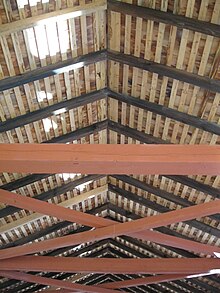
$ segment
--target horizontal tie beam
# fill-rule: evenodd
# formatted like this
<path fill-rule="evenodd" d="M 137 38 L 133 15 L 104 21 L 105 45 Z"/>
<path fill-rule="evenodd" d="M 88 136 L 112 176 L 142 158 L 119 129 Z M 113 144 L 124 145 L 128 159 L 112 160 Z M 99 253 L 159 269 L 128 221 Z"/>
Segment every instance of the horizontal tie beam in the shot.
<path fill-rule="evenodd" d="M 36 256 L 24 256 L 11 259 L 1 260 L 0 265 L 0 270 L 42 271 L 53 272 L 68 272 L 73 273 L 77 272 L 88 273 L 88 272 L 95 273 L 133 274 L 133 273 L 144 274 L 205 274 L 216 271 L 216 268 L 220 268 L 220 259 L 216 258 L 201 258 L 195 259 L 173 258 L 157 259 L 159 258 L 145 259 L 119 259 L 105 258 L 105 261 L 101 258 L 80 258 L 68 257 L 70 258 L 62 257 Z"/>
<path fill-rule="evenodd" d="M 181 175 L 215 175 L 220 174 L 220 146 L 206 145 L 104 145 L 75 145 L 71 144 L 67 145 L 53 144 L 0 144 L 0 172 L 37 173 L 72 173 L 95 174 L 158 174 Z"/>

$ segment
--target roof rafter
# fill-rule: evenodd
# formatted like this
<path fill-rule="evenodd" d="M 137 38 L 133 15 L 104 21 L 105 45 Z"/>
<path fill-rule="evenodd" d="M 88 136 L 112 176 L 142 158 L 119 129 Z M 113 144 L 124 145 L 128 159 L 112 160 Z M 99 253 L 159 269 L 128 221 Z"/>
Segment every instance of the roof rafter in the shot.
<path fill-rule="evenodd" d="M 112 175 L 112 177 L 117 178 L 117 179 L 141 189 L 145 191 L 156 195 L 169 201 L 173 202 L 177 205 L 179 205 L 183 207 L 193 206 L 195 204 L 184 198 L 179 197 L 172 193 L 165 190 L 163 190 L 152 185 L 148 184 L 130 176 L 126 175 Z M 211 218 L 218 221 L 220 219 L 218 215 L 211 215 Z M 203 229 L 206 230 L 207 230 L 208 227 L 207 226 L 205 227 L 204 225 Z"/>
<path fill-rule="evenodd" d="M 20 116 L 1 122 L 0 123 L 0 133 L 3 132 L 17 128 L 34 122 L 45 118 L 51 116 L 56 115 L 56 111 L 60 110 L 61 109 L 65 112 L 78 107 L 83 106 L 87 104 L 95 102 L 100 100 L 106 98 L 106 89 L 102 89 L 92 92 L 83 94 L 79 96 L 51 105 L 48 106 L 35 111 L 30 112 Z"/>
<path fill-rule="evenodd" d="M 118 275 L 108 274 L 104 280 L 103 281 L 102 276 L 98 278 L 94 278 L 94 281 L 91 275 L 91 278 L 88 276 L 85 281 L 86 281 L 86 284 L 104 284 L 104 282 L 115 282 L 123 280 L 128 280 L 132 278 L 134 276 L 122 275 L 123 274 Z M 125 291 L 130 292 L 141 293 L 146 292 L 151 293 L 155 293 L 154 286 L 156 285 L 150 285 L 146 286 L 142 286 L 133 288 L 124 288 Z M 166 285 L 168 286 L 164 286 L 165 289 L 168 289 L 169 287 L 173 289 L 176 287 L 172 286 Z M 156 292 L 161 292 L 158 287 Z"/>
<path fill-rule="evenodd" d="M 220 125 L 205 120 L 195 116 L 166 107 L 165 106 L 150 102 L 149 101 L 133 97 L 125 94 L 117 93 L 111 90 L 108 90 L 108 94 L 110 97 L 122 102 L 126 103 L 130 105 L 135 106 L 148 111 L 170 118 L 183 123 L 203 130 L 217 135 L 220 135 Z"/>
<path fill-rule="evenodd" d="M 106 54 L 107 56 L 106 50 L 100 50 L 102 51 L 97 51 L 73 58 L 58 62 L 54 64 L 49 65 L 29 71 L 20 75 L 6 78 L 0 80 L 0 91 L 2 91 L 15 87 L 31 82 L 45 78 L 51 76 L 75 69 L 102 61 L 106 60 Z"/>
<path fill-rule="evenodd" d="M 120 195 L 128 199 L 145 206 L 149 207 L 149 208 L 161 213 L 170 211 L 170 209 L 159 204 L 151 201 L 143 197 L 137 195 L 131 192 L 124 189 L 118 187 L 112 184 L 109 184 L 109 191 L 111 191 Z M 117 176 L 113 176 L 116 178 L 128 184 L 129 184 L 146 191 L 157 195 L 168 200 L 176 203 L 174 197 L 173 199 L 172 194 L 170 194 L 171 198 L 169 199 L 165 196 L 170 193 L 164 192 L 165 197 L 163 197 L 163 190 L 154 191 L 156 188 L 151 191 L 149 189 L 149 185 L 134 178 L 126 176 L 122 178 L 123 177 Z M 216 236 L 217 238 L 219 235 L 219 230 L 204 223 L 196 220 L 192 220 L 190 221 L 186 221 L 187 224 L 193 226 L 198 229 L 206 232 Z M 178 205 L 180 205 L 183 207 L 192 206 L 195 204 L 190 203 L 187 205 L 183 203 L 183 204 L 178 203 Z M 217 215 L 211 215 L 210 218 L 212 218 L 212 216 L 214 220 L 219 221 L 219 216 Z"/>
<path fill-rule="evenodd" d="M 213 92 L 220 92 L 220 85 L 219 80 L 213 79 L 203 76 L 198 75 L 166 65 L 147 60 L 139 57 L 122 53 L 116 51 L 108 50 L 107 56 L 108 60 L 120 63 L 130 65 L 128 66 L 134 67 L 151 72 L 156 73 L 159 75 L 164 76 L 191 84 L 192 84 Z"/>
<path fill-rule="evenodd" d="M 48 106 L 40 109 L 5 121 L 0 123 L 0 132 L 2 132 L 17 128 L 18 127 L 23 126 L 50 116 L 56 115 L 56 111 L 62 109 L 66 111 L 82 106 L 89 103 L 95 102 L 107 97 L 107 95 L 117 100 L 152 112 L 181 122 L 214 134 L 220 135 L 220 127 L 218 124 L 210 122 L 195 116 L 185 113 L 154 103 L 127 95 L 115 92 L 109 89 L 105 89 L 103 89 L 81 95 L 70 100 L 65 101 Z"/>
<path fill-rule="evenodd" d="M 220 26 L 212 23 L 199 20 L 195 20 L 195 19 L 167 12 L 162 11 L 141 6 L 112 0 L 108 0 L 108 10 L 117 12 L 130 15 L 135 17 L 139 17 L 148 20 L 150 20 L 176 26 L 181 29 L 186 29 L 201 33 L 210 35 L 216 37 L 220 37 Z"/>
<path fill-rule="evenodd" d="M 183 279 L 188 277 L 188 275 L 186 274 L 181 274 L 177 275 L 173 274 L 174 275 L 158 275 L 150 277 L 139 278 L 125 281 L 121 281 L 108 283 L 105 283 L 101 285 L 99 285 L 99 287 L 111 289 L 125 288 L 130 287 L 138 286 L 142 285 L 155 284 L 165 282 L 173 281 Z"/>

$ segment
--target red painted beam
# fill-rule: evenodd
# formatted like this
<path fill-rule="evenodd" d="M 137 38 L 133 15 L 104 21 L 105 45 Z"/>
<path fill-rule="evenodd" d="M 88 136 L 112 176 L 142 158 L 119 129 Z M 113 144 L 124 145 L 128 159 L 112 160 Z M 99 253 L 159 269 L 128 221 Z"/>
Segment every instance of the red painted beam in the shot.
<path fill-rule="evenodd" d="M 0 202 L 6 204 L 15 206 L 20 208 L 37 212 L 55 217 L 64 220 L 78 223 L 79 224 L 85 225 L 97 228 L 109 226 L 116 224 L 117 222 L 99 217 L 93 215 L 89 215 L 84 213 L 46 202 L 35 199 L 10 192 L 4 190 L 0 190 Z M 196 252 L 214 255 L 214 252 L 220 252 L 220 248 L 209 245 L 203 244 L 189 240 L 183 239 L 153 231 L 148 230 L 136 233 L 128 234 L 129 235 L 142 240 L 151 241 L 158 243 Z"/>
<path fill-rule="evenodd" d="M 0 272 L 0 276 L 7 278 L 20 280 L 32 283 L 42 284 L 47 286 L 51 286 L 64 289 L 68 289 L 69 290 L 64 292 L 77 292 L 104 293 L 110 293 L 123 292 L 125 291 L 112 290 L 110 289 L 100 288 L 96 286 L 82 285 L 76 283 L 72 283 L 67 281 L 63 281 L 50 278 L 43 277 L 35 275 L 31 275 L 26 273 L 13 271 L 7 271 L 1 270 Z M 58 292 L 62 292 L 60 291 L 55 291 Z"/>
<path fill-rule="evenodd" d="M 51 290 L 49 289 L 47 290 L 42 291 L 45 293 L 71 293 L 76 291 L 63 289 L 57 290 Z"/>
<path fill-rule="evenodd" d="M 101 218 L 78 211 L 74 210 L 50 203 L 14 193 L 4 190 L 0 189 L 0 202 L 5 204 L 14 206 L 23 209 L 31 211 L 40 213 L 44 215 L 48 215 L 63 220 L 69 221 L 75 223 L 75 222 L 86 226 L 90 226 L 98 228 L 105 226 L 108 221 Z M 111 220 L 109 224 L 110 226 Z"/>
<path fill-rule="evenodd" d="M 215 175 L 220 174 L 220 146 L 206 145 L 81 145 L 41 144 L 0 144 L 0 172 L 42 173 L 63 173 L 67 172 L 72 173 L 97 174 L 159 174 L 182 175 Z"/>
<path fill-rule="evenodd" d="M 63 289 L 57 290 L 52 290 L 48 289 L 50 290 L 44 290 L 44 293 L 71 293 L 76 291 Z"/>
<path fill-rule="evenodd" d="M 82 243 L 97 241 L 99 240 L 122 235 L 132 235 L 132 233 L 141 232 L 151 229 L 176 223 L 206 216 L 219 213 L 220 207 L 220 200 L 216 200 L 214 201 L 205 203 L 198 205 L 185 208 L 153 216 L 140 219 L 134 221 L 116 224 L 94 230 L 92 230 L 73 235 L 65 236 L 36 243 L 32 243 L 28 245 L 13 247 L 15 248 L 10 248 L 0 251 L 0 259 L 3 259 L 18 256 L 25 255 L 48 250 L 64 247 L 75 245 Z M 97 218 L 101 220 L 102 222 L 101 218 Z M 214 251 L 218 251 L 217 249 Z M 192 249 L 193 251 L 193 244 Z"/>
<path fill-rule="evenodd" d="M 195 274 L 208 274 L 210 271 L 220 267 L 220 259 L 216 258 L 170 258 L 160 259 L 156 258 L 146 259 L 133 259 L 91 258 L 58 257 L 40 256 L 24 256 L 11 259 L 0 260 L 0 270 L 10 270 L 33 271 L 57 272 L 84 273 L 99 273 L 103 274 L 107 273 L 120 274 L 131 274 L 135 273 L 140 274 L 186 274 L 190 275 Z"/>

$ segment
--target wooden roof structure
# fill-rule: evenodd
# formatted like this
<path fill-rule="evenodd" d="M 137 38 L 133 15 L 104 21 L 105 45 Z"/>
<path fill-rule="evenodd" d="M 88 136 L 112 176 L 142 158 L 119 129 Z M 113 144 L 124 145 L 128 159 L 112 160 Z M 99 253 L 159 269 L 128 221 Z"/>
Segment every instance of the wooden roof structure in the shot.
<path fill-rule="evenodd" d="M 212 145 L 220 145 L 220 1 L 212 0 L 89 0 L 0 0 L 0 144 L 103 144 Z M 208 175 L 153 175 L 105 174 L 52 173 L 17 173 L 3 171 L 0 176 L 0 292 L 107 292 L 219 292 L 220 246 L 220 219 L 219 215 L 220 173 Z M 114 225 L 128 230 L 134 222 L 132 233 L 118 234 L 98 238 L 94 231 L 108 230 L 106 226 Z M 161 220 L 162 226 L 152 226 L 145 233 L 135 232 L 135 225 L 147 224 L 156 214 Z M 62 247 L 42 249 L 47 244 L 65 236 L 73 243 Z M 42 248 L 31 252 L 35 255 L 18 257 L 18 252 L 34 245 Z M 164 220 L 171 211 L 180 218 L 177 222 Z M 85 235 L 85 241 L 77 242 L 80 235 Z M 171 267 L 172 274 L 164 274 L 162 268 L 166 271 Z M 195 212 L 195 218 L 187 214 L 188 210 Z M 17 257 L 12 260 L 6 258 L 6 254 Z M 54 211 L 47 203 L 57 205 Z M 199 275 L 200 268 L 204 268 L 205 274 Z M 80 215 L 81 222 L 74 221 Z M 20 199 L 23 204 L 15 206 Z M 188 273 L 184 270 L 187 261 Z M 28 209 L 29 203 L 34 209 Z"/>

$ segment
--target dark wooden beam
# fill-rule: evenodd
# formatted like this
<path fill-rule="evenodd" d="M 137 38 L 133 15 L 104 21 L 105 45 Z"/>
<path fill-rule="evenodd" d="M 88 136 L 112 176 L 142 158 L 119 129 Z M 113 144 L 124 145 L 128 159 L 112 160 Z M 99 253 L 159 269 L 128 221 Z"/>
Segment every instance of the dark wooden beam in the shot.
<path fill-rule="evenodd" d="M 200 182 L 188 177 L 179 175 L 180 176 L 174 176 L 176 175 L 170 176 L 168 175 L 164 177 L 166 177 L 170 179 L 178 182 L 184 185 L 186 185 L 192 188 L 200 191 L 206 194 L 212 195 L 212 196 L 216 198 L 220 198 L 220 194 L 219 189 L 213 187 Z"/>
<path fill-rule="evenodd" d="M 109 130 L 117 132 L 118 134 L 122 134 L 126 136 L 147 144 L 172 144 L 168 141 L 166 141 L 157 137 L 154 137 L 154 136 L 143 132 L 125 125 L 123 125 L 117 122 L 110 120 L 108 120 L 108 128 Z"/>
<path fill-rule="evenodd" d="M 114 282 L 122 279 L 124 280 L 131 279 L 126 275 L 120 275 L 120 278 L 119 275 L 107 274 L 96 277 L 99 275 L 95 274 L 94 275 L 86 277 L 85 280 L 86 281 L 82 280 L 78 281 L 83 284 L 85 284 L 83 283 L 90 285 L 94 285 L 98 283 L 100 284 L 104 284 L 106 282 Z M 155 291 L 150 289 L 149 285 L 147 289 L 146 286 L 144 292 L 149 293 L 155 293 Z M 135 289 L 135 293 L 143 293 L 143 290 L 142 290 L 137 287 Z M 129 288 L 124 288 L 123 291 L 130 292 L 134 293 L 134 290 L 130 290 Z M 59 293 L 59 292 L 60 291 L 56 292 Z M 156 291 L 159 292 L 161 291 Z"/>
<path fill-rule="evenodd" d="M 69 59 L 46 66 L 35 69 L 17 76 L 10 77 L 0 80 L 0 91 L 2 91 L 22 85 L 31 82 L 45 78 L 51 76 L 69 71 L 75 69 L 73 68 L 77 68 L 85 66 L 105 60 L 106 60 L 106 50 L 100 50 L 102 51 L 93 52 L 88 54 L 73 58 Z"/>
<path fill-rule="evenodd" d="M 217 135 L 220 135 L 220 125 L 208 121 L 192 115 L 185 113 L 154 103 L 127 95 L 119 93 L 113 92 L 112 90 L 108 90 L 108 95 L 112 98 L 116 99 L 117 100 L 142 109 L 170 118 L 183 123 L 203 130 Z"/>
<path fill-rule="evenodd" d="M 133 201 L 153 210 L 161 213 L 165 212 L 170 211 L 169 208 L 166 207 L 159 204 L 148 199 L 138 195 L 132 192 L 119 187 L 110 183 L 108 185 L 108 190 L 111 192 L 118 194 L 127 199 Z M 118 178 L 116 177 L 118 176 L 112 176 L 115 178 L 122 181 L 123 183 L 122 179 Z"/>
<path fill-rule="evenodd" d="M 130 137 L 143 143 L 150 144 L 169 144 L 170 142 L 161 139 L 137 130 L 110 120 L 108 122 L 108 128 L 113 131 L 115 131 L 120 134 L 122 134 L 128 137 Z M 168 175 L 162 175 L 164 176 L 178 182 L 196 189 L 207 194 L 209 194 L 215 197 L 216 198 L 220 198 L 219 190 L 218 189 L 205 184 L 197 181 L 186 176 L 180 176 L 182 175 L 177 176 L 173 175 L 174 176 Z"/>
<path fill-rule="evenodd" d="M 55 174 L 32 174 L 18 179 L 4 184 L 0 186 L 0 188 L 5 190 L 12 191 L 28 185 L 46 178 Z"/>
<path fill-rule="evenodd" d="M 165 12 L 158 10 L 145 7 L 126 3 L 113 0 L 108 0 L 108 10 L 130 15 L 134 17 L 138 17 L 142 18 L 146 20 L 151 20 L 156 22 L 160 22 L 174 26 L 176 26 L 181 29 L 186 29 L 190 30 L 204 34 L 210 35 L 214 37 L 220 37 L 220 26 L 209 22 L 198 20 L 191 18 L 171 13 L 172 12 Z"/>
<path fill-rule="evenodd" d="M 113 177 L 126 183 L 134 186 L 150 193 L 158 196 L 174 203 L 182 206 L 185 207 L 195 206 L 187 200 L 176 196 L 173 194 L 155 187 L 139 180 L 129 176 L 125 175 L 114 175 Z M 189 222 L 186 221 L 187 224 L 192 225 L 196 228 L 202 231 L 206 231 L 208 233 L 217 237 L 219 237 L 219 231 L 218 229 L 199 221 L 195 220 L 192 220 Z M 219 215 L 211 215 L 210 218 L 219 221 Z"/>
<path fill-rule="evenodd" d="M 219 80 L 211 79 L 207 77 L 198 75 L 182 70 L 171 67 L 170 66 L 157 63 L 138 57 L 114 51 L 108 50 L 108 60 L 109 60 L 124 64 L 154 73 L 162 76 L 166 76 L 170 78 L 182 81 L 205 89 L 214 92 L 220 92 L 220 84 Z"/>
<path fill-rule="evenodd" d="M 106 129 L 108 124 L 107 120 L 103 120 L 105 121 L 98 122 L 86 127 L 82 128 L 76 130 L 58 137 L 56 137 L 48 141 L 45 142 L 47 143 L 64 143 L 79 139 L 88 135 L 93 134 L 102 130 Z M 35 182 L 53 175 L 54 174 L 32 174 L 16 180 L 5 184 L 1 186 L 0 187 L 0 188 L 5 190 L 12 191 L 20 188 L 27 185 L 31 184 Z"/>
<path fill-rule="evenodd" d="M 139 258 L 150 258 L 148 257 L 142 253 L 139 252 L 134 249 L 124 245 L 116 240 L 117 239 L 110 239 L 109 242 L 109 246 L 112 247 L 113 245 L 113 248 L 116 252 L 121 251 L 124 253 L 124 257 L 130 257 L 124 252 L 126 252 L 132 255 L 133 256 L 135 256 Z"/>
<path fill-rule="evenodd" d="M 42 142 L 45 143 L 64 143 L 71 142 L 75 140 L 79 139 L 92 134 L 98 133 L 98 132 L 106 129 L 107 127 L 108 121 L 106 120 L 102 120 L 104 121 L 100 121 L 88 126 L 74 130 L 74 131 L 67 133 L 61 136 L 55 137 L 50 140 Z"/>
<path fill-rule="evenodd" d="M 60 110 L 61 109 L 65 112 L 78 107 L 101 100 L 101 99 L 106 98 L 106 89 L 102 89 L 96 91 L 80 95 L 81 96 L 74 97 L 71 99 L 57 103 L 35 111 L 27 113 L 23 115 L 7 120 L 3 122 L 0 122 L 0 133 L 20 127 L 51 116 L 56 115 L 56 111 Z"/>

